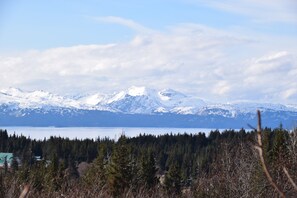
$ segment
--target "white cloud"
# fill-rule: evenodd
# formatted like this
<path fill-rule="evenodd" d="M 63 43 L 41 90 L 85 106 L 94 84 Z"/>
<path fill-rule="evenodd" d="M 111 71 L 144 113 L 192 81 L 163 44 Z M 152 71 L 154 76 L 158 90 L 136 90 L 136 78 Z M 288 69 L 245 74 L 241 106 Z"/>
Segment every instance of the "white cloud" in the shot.
<path fill-rule="evenodd" d="M 246 62 L 246 66 L 244 72 L 244 77 L 242 85 L 242 89 L 251 94 L 257 95 L 267 100 L 277 100 L 280 102 L 284 101 L 289 102 L 296 103 L 297 96 L 294 92 L 297 83 L 296 79 L 293 75 L 297 68 L 297 59 L 296 54 L 294 55 L 284 51 L 281 51 L 262 56 L 258 58 L 254 58 Z"/>
<path fill-rule="evenodd" d="M 282 97 L 286 100 L 290 98 L 296 99 L 297 95 L 297 88 L 289 88 L 289 89 L 282 92 Z"/>
<path fill-rule="evenodd" d="M 228 93 L 231 89 L 230 85 L 229 84 L 227 81 L 218 81 L 215 85 L 212 91 L 215 94 L 224 95 Z"/>
<path fill-rule="evenodd" d="M 274 72 L 281 73 L 279 72 L 284 71 L 286 72 L 291 71 L 291 66 L 292 68 L 291 62 L 292 64 L 292 59 L 289 54 L 289 53 L 285 51 L 281 51 L 276 53 L 253 60 L 252 61 L 251 65 L 247 68 L 247 73 L 249 74 L 262 75 L 266 75 L 269 73 Z"/>
<path fill-rule="evenodd" d="M 217 0 L 190 0 L 190 2 L 198 3 L 202 3 L 205 5 L 221 10 L 238 14 L 245 16 L 247 16 L 255 22 L 282 22 L 296 24 L 297 22 L 297 16 L 296 12 L 297 6 L 297 2 L 294 0 L 260 0 L 262 1 L 256 0 L 223 0 L 225 1 Z"/>
<path fill-rule="evenodd" d="M 143 26 L 140 24 L 135 22 L 135 21 L 129 19 L 121 18 L 123 17 L 111 16 L 105 16 L 103 17 L 90 17 L 93 19 L 99 22 L 110 23 L 112 23 L 120 25 L 125 26 L 134 30 L 138 32 L 146 33 L 151 32 L 152 32 L 152 30 L 148 28 Z"/>
<path fill-rule="evenodd" d="M 76 92 L 110 92 L 128 88 L 133 85 L 140 86 L 146 86 L 158 89 L 171 88 L 196 95 L 214 101 L 245 99 L 260 100 L 266 100 L 285 103 L 297 101 L 296 86 L 297 61 L 296 50 L 286 49 L 274 45 L 274 52 L 271 52 L 271 46 L 264 42 L 254 42 L 253 37 L 215 29 L 195 24 L 180 24 L 169 28 L 163 32 L 151 31 L 149 35 L 140 31 L 128 42 L 103 45 L 82 45 L 70 47 L 63 47 L 37 51 L 30 51 L 8 56 L 0 56 L 0 88 L 5 88 L 11 86 L 30 90 L 37 89 L 43 89 L 64 94 Z M 134 29 L 139 29 L 137 23 L 129 20 L 115 19 Z"/>

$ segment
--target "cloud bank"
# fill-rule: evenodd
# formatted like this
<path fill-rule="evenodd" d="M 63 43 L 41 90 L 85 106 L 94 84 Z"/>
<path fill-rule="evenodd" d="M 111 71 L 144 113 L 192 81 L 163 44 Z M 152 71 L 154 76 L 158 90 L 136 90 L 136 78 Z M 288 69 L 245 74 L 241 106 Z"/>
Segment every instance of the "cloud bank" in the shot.
<path fill-rule="evenodd" d="M 297 71 L 297 56 L 295 48 L 285 48 L 276 44 L 271 45 L 264 40 L 257 40 L 251 35 L 247 35 L 214 29 L 198 24 L 180 24 L 172 26 L 161 32 L 153 30 L 145 31 L 147 28 L 133 21 L 116 17 L 102 17 L 96 19 L 106 22 L 118 23 L 131 28 L 136 31 L 136 35 L 128 42 L 116 43 L 101 45 L 79 45 L 71 47 L 63 47 L 44 50 L 33 50 L 11 55 L 0 55 L 0 88 L 15 87 L 29 90 L 42 89 L 60 93 L 111 92 L 127 88 L 133 85 L 150 87 L 155 89 L 172 88 L 190 94 L 214 101 L 250 100 L 285 103 L 297 103 L 297 83 L 296 79 Z"/>

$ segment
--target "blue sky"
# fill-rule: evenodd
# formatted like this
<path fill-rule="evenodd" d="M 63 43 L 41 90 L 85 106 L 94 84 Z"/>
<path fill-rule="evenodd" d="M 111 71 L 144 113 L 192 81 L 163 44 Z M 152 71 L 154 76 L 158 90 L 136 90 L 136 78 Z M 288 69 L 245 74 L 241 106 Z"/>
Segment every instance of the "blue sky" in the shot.
<path fill-rule="evenodd" d="M 230 26 L 248 24 L 245 16 L 236 16 L 235 14 L 216 10 L 203 5 L 196 5 L 190 2 L 186 3 L 179 1 L 110 1 L 103 1 L 97 0 L 81 2 L 82 1 L 67 1 L 55 0 L 47 1 L 33 0 L 26 1 L 18 0 L 16 1 L 4 1 L 2 10 L 1 23 L 1 50 L 5 51 L 9 50 L 40 49 L 63 46 L 71 46 L 79 44 L 98 44 L 103 43 L 127 41 L 133 37 L 133 31 L 126 27 L 113 24 L 103 23 L 98 24 L 92 17 L 115 16 L 133 20 L 142 25 L 154 29 L 163 30 L 168 26 L 175 25 L 179 23 L 197 23 L 209 25 L 213 27 L 226 28 Z"/>
<path fill-rule="evenodd" d="M 87 0 L 83 1 L 73 0 L 50 0 L 46 1 L 36 0 L 2 0 L 0 4 L 0 67 L 3 71 L 0 75 L 0 88 L 16 87 L 28 90 L 41 89 L 59 93 L 104 92 L 112 92 L 134 86 L 145 86 L 156 89 L 171 88 L 207 99 L 215 101 L 252 100 L 264 102 L 297 103 L 297 81 L 295 77 L 297 73 L 297 4 L 292 0 L 228 0 L 222 1 L 216 0 L 208 1 L 204 0 L 114 1 Z"/>

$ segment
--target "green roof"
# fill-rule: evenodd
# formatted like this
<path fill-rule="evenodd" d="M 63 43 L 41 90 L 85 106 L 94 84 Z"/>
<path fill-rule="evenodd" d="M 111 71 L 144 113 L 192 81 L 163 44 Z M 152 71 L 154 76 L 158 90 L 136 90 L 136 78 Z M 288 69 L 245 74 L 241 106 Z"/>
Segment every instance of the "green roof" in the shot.
<path fill-rule="evenodd" d="M 13 158 L 13 153 L 0 153 L 0 165 L 3 165 L 5 161 L 5 157 L 7 161 L 7 163 L 11 163 L 11 162 Z"/>

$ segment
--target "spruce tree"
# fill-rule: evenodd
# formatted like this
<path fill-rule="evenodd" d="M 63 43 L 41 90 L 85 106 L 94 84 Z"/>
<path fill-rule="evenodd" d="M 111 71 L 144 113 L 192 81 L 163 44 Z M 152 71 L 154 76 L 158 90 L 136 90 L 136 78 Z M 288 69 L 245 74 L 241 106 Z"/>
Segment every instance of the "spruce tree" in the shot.
<path fill-rule="evenodd" d="M 5 157 L 4 160 L 4 173 L 7 174 L 8 170 L 8 166 L 7 157 Z"/>
<path fill-rule="evenodd" d="M 59 187 L 59 182 L 58 184 L 59 176 L 59 162 L 58 158 L 56 154 L 54 154 L 51 159 L 48 168 L 46 178 L 47 185 L 50 191 L 56 191 Z"/>
<path fill-rule="evenodd" d="M 68 179 L 72 180 L 73 179 L 77 179 L 79 176 L 79 174 L 75 164 L 75 162 L 72 156 L 69 156 L 68 160 L 64 160 L 67 161 L 67 166 L 68 166 L 66 170 L 66 174 L 68 178 Z M 65 167 L 66 169 L 66 164 Z"/>
<path fill-rule="evenodd" d="M 14 156 L 11 163 L 11 168 L 13 173 L 15 173 L 18 169 L 18 162 Z"/>
<path fill-rule="evenodd" d="M 118 141 L 116 145 L 112 154 L 111 161 L 108 167 L 108 179 L 109 187 L 113 196 L 117 196 L 119 195 L 126 190 L 130 188 L 130 184 L 132 180 L 132 171 L 131 148 L 127 145 L 126 138 L 125 136 L 121 136 Z"/>
<path fill-rule="evenodd" d="M 106 182 L 106 174 L 107 154 L 107 148 L 106 144 L 100 144 L 99 147 L 98 151 L 98 155 L 86 172 L 83 178 L 83 180 L 87 186 L 91 186 L 97 188 L 102 189 Z"/>
<path fill-rule="evenodd" d="M 181 172 L 179 166 L 177 164 L 173 164 L 169 169 L 165 176 L 165 186 L 166 190 L 170 193 L 179 194 L 181 193 Z"/>
<path fill-rule="evenodd" d="M 287 153 L 286 141 L 285 132 L 282 128 L 281 128 L 274 130 L 273 146 L 272 149 L 272 155 L 274 159 L 273 160 L 275 161 L 280 160 L 281 162 Z"/>
<path fill-rule="evenodd" d="M 143 156 L 141 161 L 141 165 L 140 174 L 141 180 L 145 186 L 145 187 L 150 189 L 151 188 L 155 186 L 157 182 L 157 178 L 156 175 L 157 169 L 155 165 L 155 160 L 152 152 L 146 152 Z"/>

